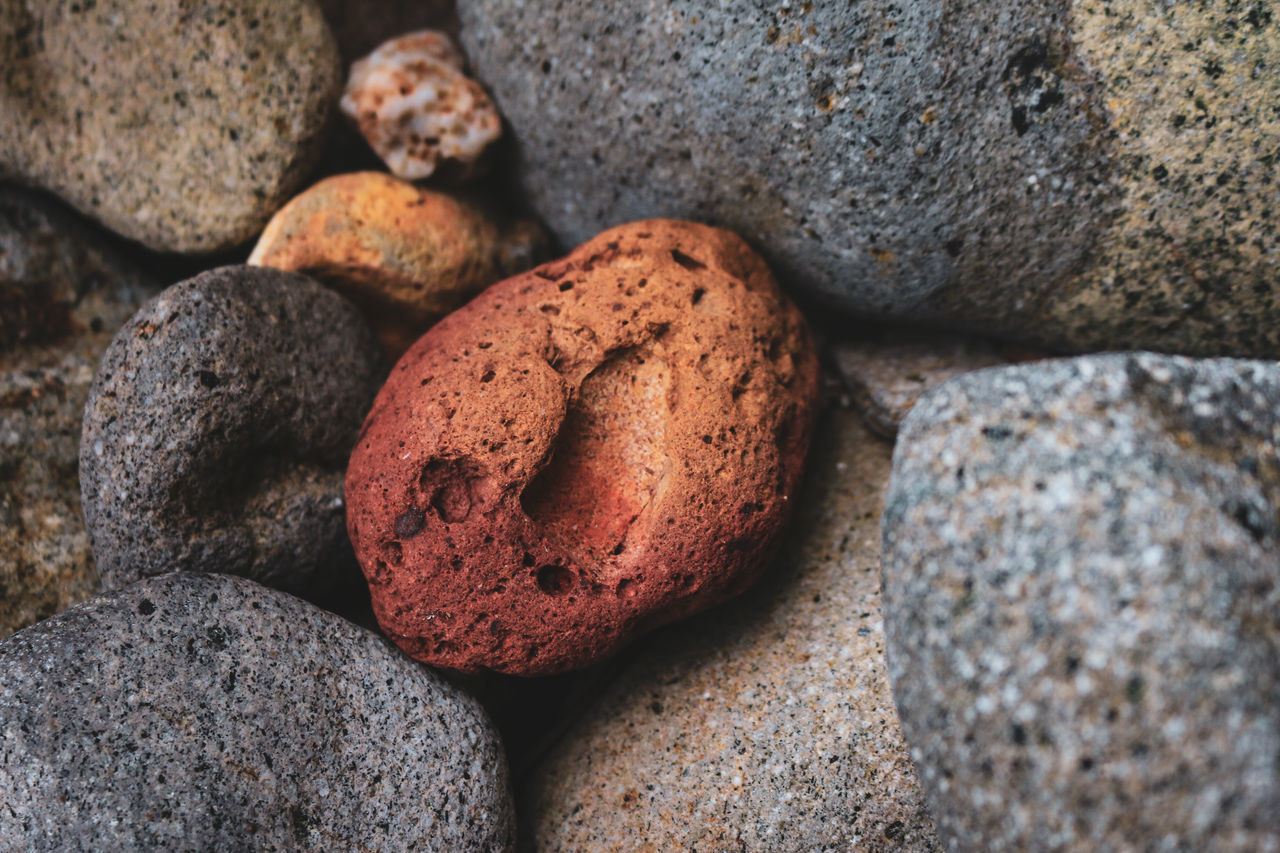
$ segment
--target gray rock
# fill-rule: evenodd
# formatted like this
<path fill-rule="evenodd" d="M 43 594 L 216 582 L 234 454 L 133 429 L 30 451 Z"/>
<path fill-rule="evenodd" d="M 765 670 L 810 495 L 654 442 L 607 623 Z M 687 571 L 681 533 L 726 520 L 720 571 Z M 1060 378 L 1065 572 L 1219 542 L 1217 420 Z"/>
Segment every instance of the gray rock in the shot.
<path fill-rule="evenodd" d="M 153 578 L 92 600 L 0 641 L 0 837 L 26 850 L 296 849 L 497 851 L 511 848 L 514 828 L 502 749 L 478 705 L 372 633 L 289 596 L 236 577 L 182 572 Z"/>
<path fill-rule="evenodd" d="M 934 850 L 938 848 L 898 723 L 885 671 L 878 574 L 880 494 L 890 469 L 890 447 L 872 437 L 852 411 L 837 411 L 816 432 L 805 493 L 775 568 L 739 601 L 661 633 L 566 734 L 528 780 L 524 822 L 537 850 L 634 851 L 638 842 L 654 849 L 792 851 L 843 850 Z"/>
<path fill-rule="evenodd" d="M 210 271 L 170 287 L 146 305 L 120 330 L 105 354 L 85 407 L 80 453 L 81 497 L 97 567 L 107 589 L 174 568 L 246 575 L 265 584 L 320 599 L 348 579 L 359 577 L 346 533 L 343 479 L 348 454 L 383 375 L 380 355 L 370 331 L 350 302 L 301 274 L 240 265 Z"/>
<path fill-rule="evenodd" d="M 1274 162 L 1280 131 L 1272 106 L 1280 97 L 1280 75 L 1265 72 L 1280 61 L 1280 18 L 1261 2 L 1111 4 L 1069 0 L 965 0 L 949 3 L 696 2 L 631 3 L 565 0 L 550 14 L 541 4 L 471 0 L 460 4 L 462 42 L 518 138 L 521 179 L 553 231 L 572 245 L 615 223 L 655 216 L 688 218 L 734 229 L 761 248 L 782 279 L 847 310 L 1021 338 L 1070 349 L 1142 345 L 1201 353 L 1280 354 L 1280 309 L 1275 290 L 1280 234 L 1267 212 L 1277 205 Z"/>
<path fill-rule="evenodd" d="M 160 0 L 143 5 L 125 0 L 72 3 L 25 3 L 20 0 L 0 1 L 0 171 L 52 191 L 117 232 L 158 249 L 191 252 L 224 249 L 250 240 L 294 191 L 320 156 L 324 130 L 342 84 L 336 45 L 317 7 L 308 0 L 221 0 L 193 5 L 182 0 Z"/>
<path fill-rule="evenodd" d="M 119 325 L 158 287 L 150 276 L 124 258 L 110 242 L 77 217 L 31 192 L 0 186 L 0 638 L 95 594 L 98 583 L 80 507 L 78 448 L 83 407 L 99 359 Z"/>
<path fill-rule="evenodd" d="M 1273 363 L 1124 354 L 986 370 L 949 382 L 921 398 L 900 431 L 883 525 L 885 613 L 891 679 L 905 732 L 941 836 L 955 850 L 1280 850 L 1280 367 Z"/>
<path fill-rule="evenodd" d="M 873 431 L 886 438 L 893 439 L 902 420 L 925 391 L 948 380 L 980 368 L 1005 364 L 1009 361 L 988 342 L 971 338 L 894 329 L 877 334 L 867 333 L 830 345 L 830 353 L 848 388 L 853 402 Z"/>

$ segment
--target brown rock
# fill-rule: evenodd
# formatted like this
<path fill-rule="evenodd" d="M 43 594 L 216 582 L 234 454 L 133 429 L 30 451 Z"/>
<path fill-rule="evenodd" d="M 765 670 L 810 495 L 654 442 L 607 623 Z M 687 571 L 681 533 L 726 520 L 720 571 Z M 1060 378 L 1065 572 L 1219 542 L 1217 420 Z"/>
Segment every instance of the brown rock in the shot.
<path fill-rule="evenodd" d="M 269 223 L 249 259 L 250 264 L 303 272 L 348 296 L 359 307 L 393 361 L 433 323 L 487 285 L 532 266 L 545 245 L 545 236 L 537 223 L 527 220 L 499 225 L 476 206 L 442 193 L 421 189 L 383 172 L 362 172 L 326 178 L 289 202 Z"/>
<path fill-rule="evenodd" d="M 398 363 L 372 408 L 347 470 L 348 527 L 382 627 L 410 656 L 458 670 L 540 674 L 570 669 L 607 656 L 636 634 L 730 598 L 753 580 L 781 527 L 798 482 L 816 407 L 817 361 L 804 319 L 781 293 L 763 261 L 730 232 L 679 221 L 649 220 L 608 230 L 564 258 L 492 287 L 424 335 Z"/>

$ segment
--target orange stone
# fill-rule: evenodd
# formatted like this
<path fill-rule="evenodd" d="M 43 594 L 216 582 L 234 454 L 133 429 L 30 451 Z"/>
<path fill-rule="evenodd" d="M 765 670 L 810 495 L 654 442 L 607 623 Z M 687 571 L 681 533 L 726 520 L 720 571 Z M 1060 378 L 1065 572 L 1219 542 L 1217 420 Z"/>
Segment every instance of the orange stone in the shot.
<path fill-rule="evenodd" d="M 326 178 L 290 201 L 269 223 L 249 259 L 250 264 L 302 272 L 343 293 L 359 307 L 393 361 L 435 321 L 493 282 L 534 265 L 546 242 L 543 230 L 532 220 L 520 220 L 502 227 L 476 206 L 441 192 L 426 190 L 382 172 L 362 172 Z"/>

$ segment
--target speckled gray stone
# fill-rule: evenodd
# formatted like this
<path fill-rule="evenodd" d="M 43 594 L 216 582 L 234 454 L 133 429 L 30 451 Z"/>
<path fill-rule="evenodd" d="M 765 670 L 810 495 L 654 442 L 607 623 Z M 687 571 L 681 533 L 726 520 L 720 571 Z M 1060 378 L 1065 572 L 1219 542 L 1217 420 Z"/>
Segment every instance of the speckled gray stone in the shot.
<path fill-rule="evenodd" d="M 501 851 L 512 847 L 514 827 L 502 748 L 478 704 L 376 636 L 326 611 L 242 578 L 181 572 L 163 575 L 96 598 L 0 641 L 0 839 L 23 850 L 400 850 Z"/>
<path fill-rule="evenodd" d="M 53 202 L 25 190 L 0 186 L 0 638 L 93 595 L 99 586 L 80 509 L 78 453 L 82 409 L 99 359 L 116 329 L 157 287 L 151 276 L 129 261 L 100 233 Z"/>
<path fill-rule="evenodd" d="M 309 0 L 217 0 L 193 4 L 184 0 L 85 0 L 73 3 L 0 1 L 0 172 L 51 190 L 117 232 L 158 249 L 188 252 L 219 250 L 249 241 L 296 189 L 318 159 L 341 82 L 337 48 L 318 8 Z"/>
<path fill-rule="evenodd" d="M 1280 16 L 1271 0 L 1032 0 L 959 0 L 949 3 L 650 0 L 630 3 L 565 0 L 551 13 L 541 4 L 494 0 L 460 2 L 461 37 L 476 70 L 514 129 L 523 181 L 538 210 L 567 244 L 580 242 L 608 225 L 655 215 L 692 219 L 736 230 L 763 251 L 782 280 L 849 311 L 1015 337 L 1064 348 L 1148 346 L 1198 353 L 1280 355 L 1280 233 L 1270 213 L 1280 202 L 1275 170 L 1279 142 Z"/>
<path fill-rule="evenodd" d="M 990 342 L 972 338 L 893 329 L 876 334 L 858 335 L 852 339 L 833 342 L 828 349 L 850 393 L 853 404 L 873 431 L 886 438 L 893 439 L 902 420 L 925 391 L 955 377 L 980 368 L 1004 364 L 1009 362 Z"/>
<path fill-rule="evenodd" d="M 890 446 L 871 436 L 853 411 L 834 411 L 816 433 L 806 486 L 792 529 L 773 569 L 739 601 L 661 633 L 604 693 L 526 780 L 522 825 L 539 851 L 724 850 L 780 851 L 859 850 L 929 851 L 939 849 L 898 724 L 884 665 L 878 565 L 880 494 L 890 470 Z"/>
<path fill-rule="evenodd" d="M 945 384 L 924 396 L 902 424 L 883 524 L 885 617 L 891 678 L 906 735 L 940 834 L 954 850 L 1280 850 L 1280 366 L 1273 363 L 1128 354 L 1090 357 L 981 371 Z"/>
<path fill-rule="evenodd" d="M 372 334 L 349 301 L 303 275 L 259 267 L 231 266 L 207 272 L 166 289 L 125 324 L 106 351 L 86 403 L 80 449 L 80 482 L 83 508 L 97 567 L 107 589 L 171 569 L 229 572 L 312 598 L 321 598 L 348 579 L 359 577 L 346 533 L 343 481 L 347 457 L 384 372 Z"/>

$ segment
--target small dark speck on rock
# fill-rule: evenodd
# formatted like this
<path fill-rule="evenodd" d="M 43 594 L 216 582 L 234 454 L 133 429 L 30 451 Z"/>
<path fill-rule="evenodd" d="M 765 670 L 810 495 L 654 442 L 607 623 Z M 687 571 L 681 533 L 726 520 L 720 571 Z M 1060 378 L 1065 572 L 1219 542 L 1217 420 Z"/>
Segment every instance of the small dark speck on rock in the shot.
<path fill-rule="evenodd" d="M 406 511 L 397 516 L 393 524 L 394 531 L 397 538 L 404 539 L 411 538 L 421 531 L 425 523 L 425 515 L 423 511 L 415 507 L 409 507 Z"/>

